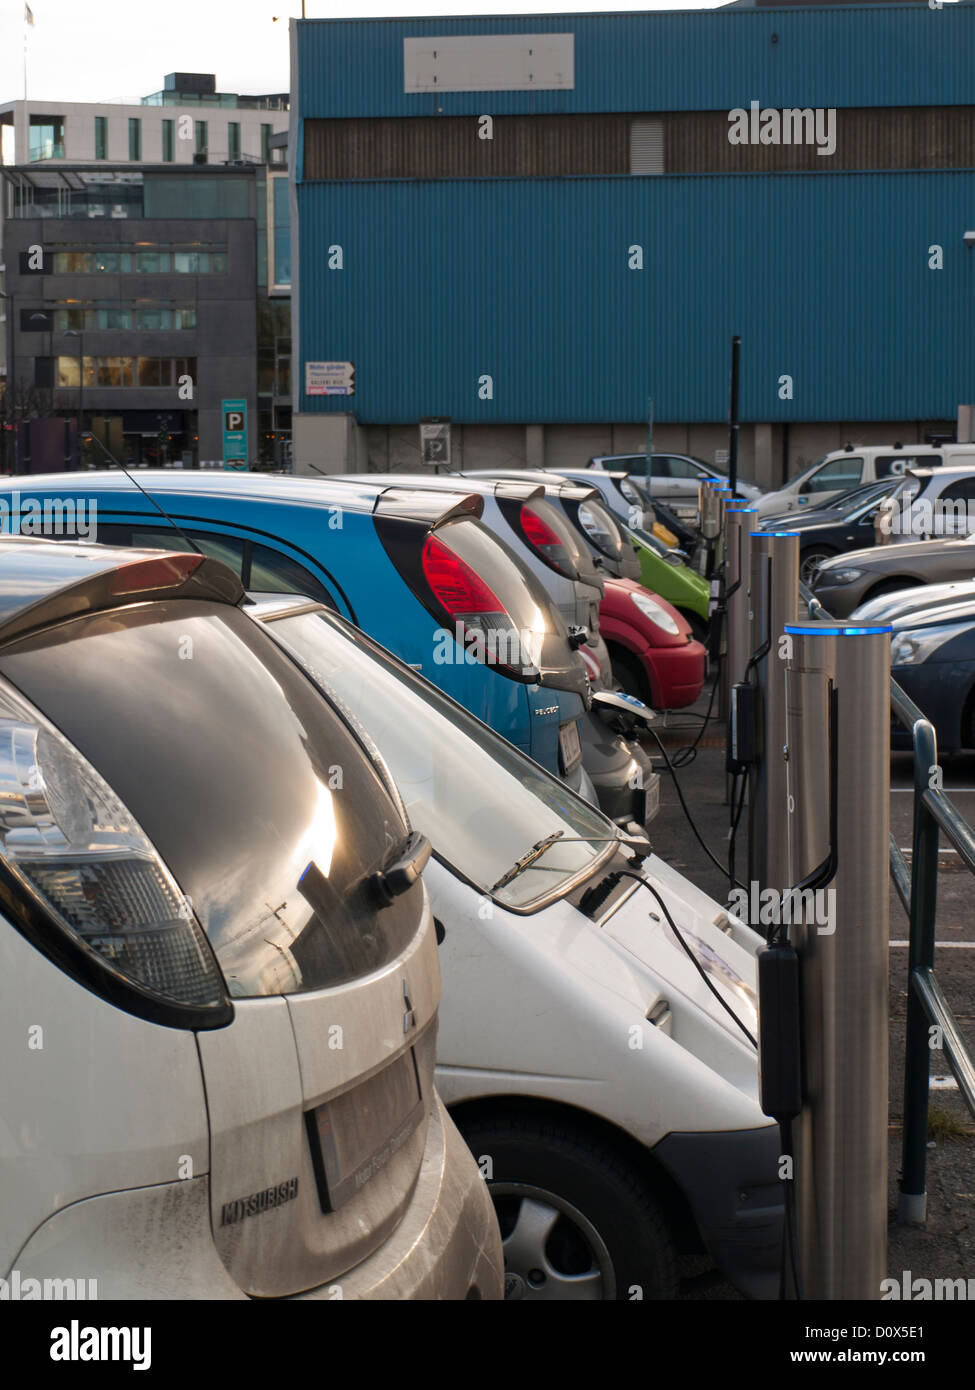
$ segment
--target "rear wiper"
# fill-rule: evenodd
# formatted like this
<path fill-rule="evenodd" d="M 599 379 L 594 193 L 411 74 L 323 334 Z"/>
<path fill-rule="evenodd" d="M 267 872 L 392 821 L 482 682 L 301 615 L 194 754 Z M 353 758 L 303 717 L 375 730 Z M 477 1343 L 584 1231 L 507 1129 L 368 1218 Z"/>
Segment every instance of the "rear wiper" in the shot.
<path fill-rule="evenodd" d="M 506 872 L 492 887 L 490 891 L 494 892 L 504 887 L 513 880 L 526 868 L 545 853 L 551 846 L 563 837 L 565 831 L 559 830 L 539 841 Z"/>

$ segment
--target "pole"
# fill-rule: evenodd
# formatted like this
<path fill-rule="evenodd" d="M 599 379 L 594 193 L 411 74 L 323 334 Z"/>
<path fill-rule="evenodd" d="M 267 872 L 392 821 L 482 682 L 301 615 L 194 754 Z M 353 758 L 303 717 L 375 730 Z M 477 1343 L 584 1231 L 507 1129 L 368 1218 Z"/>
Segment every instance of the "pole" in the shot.
<path fill-rule="evenodd" d="M 785 670 L 782 641 L 787 625 L 798 620 L 799 533 L 778 532 L 774 533 L 755 532 L 748 535 L 749 597 L 741 634 L 746 650 L 743 661 L 750 666 L 758 692 L 757 762 L 752 766 L 749 779 L 749 877 L 761 890 L 770 888 L 782 893 L 796 881 L 790 877 L 788 823 L 783 811 L 787 803 L 787 767 L 782 755 L 787 740 Z"/>
<path fill-rule="evenodd" d="M 652 504 L 651 482 L 652 478 L 653 435 L 654 427 L 654 400 L 651 396 L 648 401 L 648 424 L 647 447 L 645 474 L 648 507 Z"/>
<path fill-rule="evenodd" d="M 739 371 L 741 339 L 739 335 L 733 335 L 732 343 L 729 420 L 730 424 L 729 451 L 729 485 L 733 492 L 737 490 L 739 427 Z"/>
<path fill-rule="evenodd" d="M 803 1068 L 802 1109 L 793 1130 L 798 1260 L 805 1300 L 879 1300 L 887 1262 L 889 884 L 888 880 L 890 628 L 812 622 L 786 626 L 793 647 L 786 654 L 789 843 L 791 885 L 805 884 L 800 911 L 794 908 L 788 935 L 799 956 Z"/>

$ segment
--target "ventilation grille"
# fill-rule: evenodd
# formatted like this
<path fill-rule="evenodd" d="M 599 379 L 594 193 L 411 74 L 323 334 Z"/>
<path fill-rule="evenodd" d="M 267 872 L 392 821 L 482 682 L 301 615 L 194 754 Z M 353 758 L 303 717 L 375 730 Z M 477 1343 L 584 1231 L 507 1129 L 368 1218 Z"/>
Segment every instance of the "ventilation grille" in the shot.
<path fill-rule="evenodd" d="M 664 170 L 663 145 L 663 126 L 660 120 L 637 119 L 632 122 L 630 134 L 630 174 L 662 174 Z"/>

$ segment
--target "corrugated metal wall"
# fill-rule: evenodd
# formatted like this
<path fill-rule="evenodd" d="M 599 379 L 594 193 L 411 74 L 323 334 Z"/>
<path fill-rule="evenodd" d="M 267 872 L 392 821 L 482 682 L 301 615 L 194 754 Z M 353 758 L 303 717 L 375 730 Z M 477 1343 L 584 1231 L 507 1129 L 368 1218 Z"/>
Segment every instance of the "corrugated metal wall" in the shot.
<path fill-rule="evenodd" d="M 291 84 L 298 117 L 342 117 L 632 111 L 637 112 L 732 109 L 755 99 L 770 107 L 960 105 L 975 103 L 975 6 L 945 5 L 941 11 L 921 5 L 720 10 L 639 14 L 541 15 L 480 19 L 297 21 L 298 60 Z M 575 89 L 569 91 L 406 94 L 403 89 L 403 37 L 567 32 L 575 35 Z"/>
<path fill-rule="evenodd" d="M 728 345 L 732 332 L 742 333 L 742 418 L 761 421 L 953 419 L 957 401 L 971 399 L 975 377 L 975 253 L 962 246 L 962 232 L 975 227 L 975 170 L 953 173 L 715 176 L 305 184 L 298 189 L 301 272 L 301 363 L 320 359 L 356 362 L 355 398 L 298 397 L 300 410 L 352 410 L 363 423 L 402 423 L 438 414 L 469 423 L 640 421 L 652 393 L 658 420 L 708 421 L 726 418 Z M 328 247 L 341 245 L 344 270 L 328 270 Z M 944 270 L 929 269 L 929 246 L 944 247 Z M 493 378 L 493 399 L 481 399 L 478 385 L 485 373 Z M 645 270 L 629 269 L 632 245 L 641 246 Z M 780 399 L 780 377 L 791 376 L 793 399 Z"/>

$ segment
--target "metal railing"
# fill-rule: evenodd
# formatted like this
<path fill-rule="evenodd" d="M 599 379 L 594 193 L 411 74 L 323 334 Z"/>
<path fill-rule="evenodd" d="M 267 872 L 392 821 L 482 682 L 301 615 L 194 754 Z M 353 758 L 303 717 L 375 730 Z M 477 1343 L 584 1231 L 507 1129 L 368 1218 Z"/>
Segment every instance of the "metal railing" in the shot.
<path fill-rule="evenodd" d="M 890 849 L 891 874 L 897 894 L 910 920 L 902 1162 L 898 1215 L 904 1220 L 923 1221 L 926 1213 L 926 1165 L 928 1130 L 930 1056 L 933 1048 L 941 1048 L 971 1113 L 975 1116 L 975 1057 L 961 1035 L 956 1020 L 934 974 L 938 876 L 939 836 L 942 832 L 968 869 L 975 875 L 975 833 L 942 789 L 935 728 L 893 679 L 891 683 L 891 710 L 896 719 L 912 734 L 914 755 L 914 809 L 911 866 L 891 836 Z"/>
<path fill-rule="evenodd" d="M 935 964 L 939 837 L 943 834 L 968 870 L 975 875 L 975 832 L 942 788 L 935 728 L 893 678 L 891 682 L 891 714 L 912 735 L 914 782 L 912 852 L 910 865 L 891 834 L 890 841 L 890 874 L 899 899 L 909 919 L 908 999 L 906 1036 L 902 1160 L 898 1214 L 902 1220 L 920 1222 L 926 1217 L 926 1171 L 930 1086 L 930 1059 L 932 1050 L 942 1050 L 968 1108 L 975 1118 L 975 1055 L 963 1038 L 934 972 Z M 811 617 L 831 617 L 803 583 L 799 591 Z"/>

